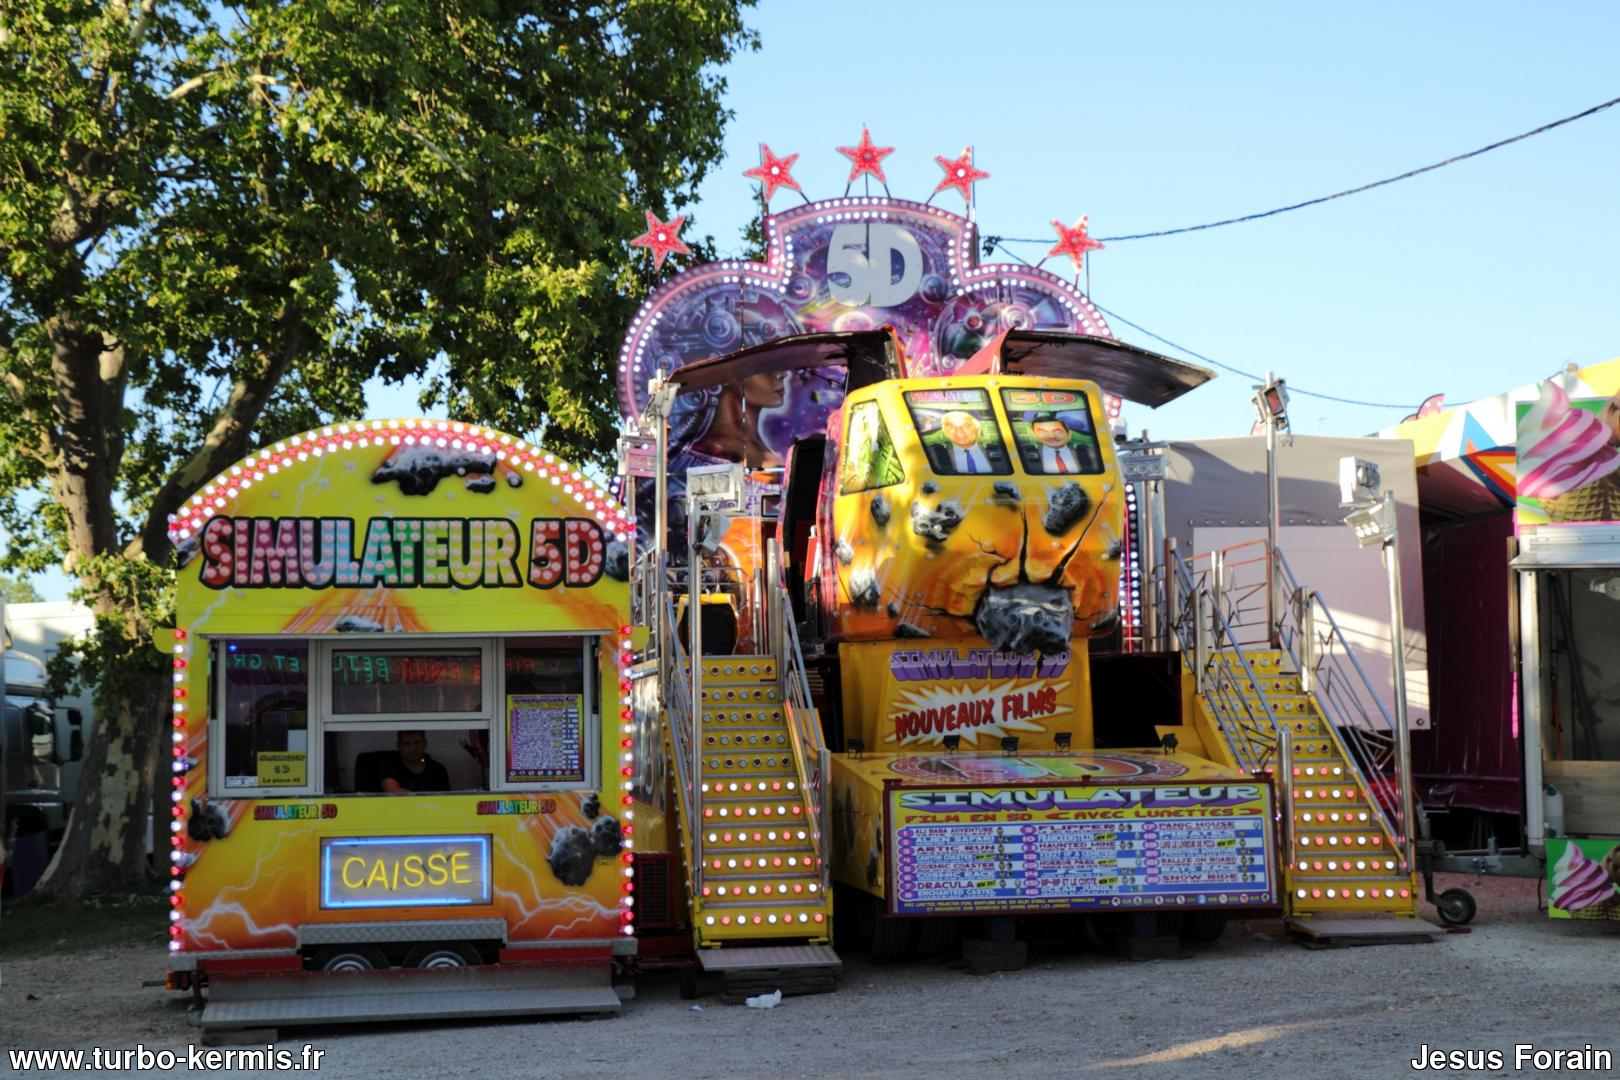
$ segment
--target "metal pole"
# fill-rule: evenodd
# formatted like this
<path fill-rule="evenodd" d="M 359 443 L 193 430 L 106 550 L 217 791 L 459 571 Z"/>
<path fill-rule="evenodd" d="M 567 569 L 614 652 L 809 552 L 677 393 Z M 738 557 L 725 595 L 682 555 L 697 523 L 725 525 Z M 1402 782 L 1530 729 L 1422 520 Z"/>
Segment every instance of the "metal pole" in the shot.
<path fill-rule="evenodd" d="M 1265 422 L 1268 496 L 1267 563 L 1267 597 L 1268 641 L 1271 648 L 1280 648 L 1279 629 L 1282 617 L 1280 592 L 1277 587 L 1277 562 L 1276 555 L 1280 525 L 1280 513 L 1277 447 L 1277 417 L 1267 417 Z M 1268 385 L 1274 382 L 1274 375 L 1268 371 L 1266 380 Z"/>
<path fill-rule="evenodd" d="M 1179 579 L 1176 562 L 1176 537 L 1164 537 L 1163 542 L 1163 568 L 1165 649 L 1169 651 L 1180 651 L 1180 640 L 1177 629 L 1183 616 L 1179 594 Z"/>
<path fill-rule="evenodd" d="M 664 550 L 667 545 L 667 507 L 669 498 L 668 481 L 668 437 L 665 395 L 665 384 L 661 378 L 655 377 L 651 382 L 648 399 L 654 408 L 650 409 L 655 426 L 656 453 L 655 498 L 655 527 L 653 541 L 656 550 Z M 668 585 L 666 581 L 657 583 L 660 591 Z"/>
<path fill-rule="evenodd" d="M 1149 501 L 1152 497 L 1153 482 L 1145 481 L 1137 484 L 1137 509 L 1140 532 L 1136 546 L 1138 555 L 1136 584 L 1141 601 L 1142 622 L 1138 630 L 1141 651 L 1157 651 L 1157 637 L 1158 607 L 1155 594 L 1154 578 L 1157 538 Z"/>
<path fill-rule="evenodd" d="M 690 666 L 690 696 L 694 793 L 700 805 L 703 791 L 702 780 L 704 754 L 703 741 L 703 715 L 701 661 L 701 565 L 697 542 L 700 524 L 697 502 L 692 496 L 689 483 L 687 495 L 688 598 L 687 609 L 689 642 L 688 655 Z"/>
<path fill-rule="evenodd" d="M 1402 595 L 1395 496 L 1393 492 L 1386 492 L 1384 498 L 1389 531 L 1384 543 L 1390 597 L 1392 661 L 1395 695 L 1395 746 L 1401 818 L 1400 830 L 1405 864 L 1403 871 L 1409 873 L 1413 864 L 1413 831 L 1414 813 L 1408 721 L 1406 673 L 1404 655 L 1404 609 Z"/>

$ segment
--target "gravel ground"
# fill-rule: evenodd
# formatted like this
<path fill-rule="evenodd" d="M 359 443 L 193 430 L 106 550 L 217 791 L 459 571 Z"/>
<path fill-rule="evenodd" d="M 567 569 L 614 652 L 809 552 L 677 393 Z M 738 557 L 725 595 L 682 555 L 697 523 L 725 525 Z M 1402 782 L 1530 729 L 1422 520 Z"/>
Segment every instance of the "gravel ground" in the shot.
<path fill-rule="evenodd" d="M 320 1071 L 333 1076 L 551 1077 L 1046 1076 L 1092 1073 L 1123 1078 L 1299 1076 L 1367 1080 L 1411 1074 L 1410 1061 L 1425 1042 L 1432 1049 L 1497 1049 L 1507 1054 L 1507 1068 L 1478 1075 L 1530 1075 L 1512 1068 L 1514 1043 L 1559 1050 L 1592 1044 L 1620 1056 L 1620 924 L 1551 922 L 1537 911 L 1538 881 L 1440 876 L 1439 888 L 1460 885 L 1474 892 L 1481 910 L 1470 932 L 1449 934 L 1436 943 L 1309 951 L 1286 942 L 1280 922 L 1235 922 L 1221 941 L 1186 959 L 1134 963 L 1075 949 L 1037 946 L 1023 972 L 977 977 L 950 963 L 915 963 L 879 968 L 852 957 L 836 994 L 786 999 L 772 1011 L 681 1001 L 672 977 L 644 978 L 621 1018 L 601 1021 L 566 1020 L 430 1027 L 339 1028 L 285 1033 L 279 1046 L 296 1052 L 307 1042 L 327 1052 Z M 159 972 L 161 961 L 144 945 L 8 962 L 0 989 L 0 1042 L 6 1048 L 143 1046 L 181 1051 L 197 1040 L 181 996 L 139 987 L 141 979 Z"/>

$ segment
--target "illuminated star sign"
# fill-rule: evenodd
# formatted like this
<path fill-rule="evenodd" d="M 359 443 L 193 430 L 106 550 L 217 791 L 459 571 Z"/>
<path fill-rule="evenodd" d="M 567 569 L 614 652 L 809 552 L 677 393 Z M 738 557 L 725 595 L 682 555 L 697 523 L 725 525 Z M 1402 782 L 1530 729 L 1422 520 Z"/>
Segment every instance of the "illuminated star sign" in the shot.
<path fill-rule="evenodd" d="M 1061 254 L 1066 255 L 1072 260 L 1077 271 L 1083 270 L 1084 257 L 1087 251 L 1104 248 L 1104 244 L 1089 237 L 1088 232 L 1088 215 L 1083 215 L 1073 227 L 1067 227 L 1060 221 L 1055 219 L 1051 222 L 1058 236 L 1058 243 L 1047 253 L 1047 257 Z"/>
<path fill-rule="evenodd" d="M 853 166 L 847 182 L 851 183 L 865 173 L 873 176 L 881 183 L 886 185 L 886 178 L 881 163 L 884 158 L 893 152 L 893 147 L 878 147 L 873 144 L 868 129 L 863 127 L 862 138 L 856 147 L 837 147 L 838 151 L 850 159 Z"/>
<path fill-rule="evenodd" d="M 768 203 L 777 188 L 783 187 L 803 193 L 801 187 L 789 172 L 799 156 L 798 152 L 781 158 L 773 154 L 768 144 L 762 144 L 762 162 L 757 166 L 745 171 L 745 176 L 760 180 L 764 186 L 763 200 Z"/>
<path fill-rule="evenodd" d="M 632 240 L 630 245 L 651 249 L 655 259 L 655 268 L 660 269 L 668 256 L 673 253 L 691 255 L 690 248 L 680 240 L 679 235 L 686 221 L 686 216 L 676 216 L 666 223 L 650 211 L 645 212 L 647 231 Z"/>
<path fill-rule="evenodd" d="M 989 178 L 990 174 L 975 167 L 972 160 L 973 154 L 971 148 L 965 148 L 960 157 L 954 160 L 939 156 L 935 156 L 935 161 L 944 171 L 944 177 L 935 190 L 936 194 L 950 188 L 957 189 L 969 204 L 972 200 L 972 186 L 979 180 Z"/>

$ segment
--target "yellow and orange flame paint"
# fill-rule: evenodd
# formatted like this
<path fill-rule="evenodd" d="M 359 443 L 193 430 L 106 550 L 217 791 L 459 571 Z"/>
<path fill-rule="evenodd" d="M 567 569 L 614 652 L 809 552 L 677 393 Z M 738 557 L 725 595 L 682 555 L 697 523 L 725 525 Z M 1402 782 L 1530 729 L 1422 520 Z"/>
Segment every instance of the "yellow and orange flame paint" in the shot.
<path fill-rule="evenodd" d="M 604 572 L 584 586 L 555 580 L 555 568 L 517 561 L 524 581 L 429 588 L 401 573 L 385 575 L 367 588 L 239 587 L 198 544 L 228 535 L 213 519 L 474 519 L 511 521 L 516 528 L 490 526 L 490 536 L 516 537 L 528 556 L 532 522 L 572 522 L 594 542 L 629 539 L 632 527 L 609 496 L 575 469 L 507 434 L 448 421 L 392 420 L 333 425 L 259 450 L 202 488 L 170 525 L 181 554 L 173 651 L 172 863 L 170 949 L 174 962 L 206 961 L 208 953 L 266 950 L 287 955 L 297 947 L 299 926 L 325 922 L 487 918 L 504 920 L 508 942 L 606 943 L 634 935 L 632 850 L 648 831 L 632 802 L 633 744 L 626 669 L 631 651 L 627 584 Z M 346 622 L 398 634 L 479 635 L 554 633 L 599 637 L 600 783 L 596 791 L 495 792 L 387 797 L 317 795 L 235 798 L 209 783 L 209 638 L 321 635 L 340 630 Z M 486 905 L 323 910 L 319 899 L 321 838 L 471 834 L 490 836 L 492 900 Z M 568 827 L 591 828 L 590 795 L 621 820 L 624 851 L 597 859 L 583 885 L 565 886 L 545 863 L 554 836 Z M 427 485 L 390 466 L 406 452 L 475 462 L 470 471 L 449 466 Z M 188 835 L 188 820 L 200 805 L 227 822 L 224 836 L 198 842 Z M 204 582 L 211 564 L 216 584 Z"/>

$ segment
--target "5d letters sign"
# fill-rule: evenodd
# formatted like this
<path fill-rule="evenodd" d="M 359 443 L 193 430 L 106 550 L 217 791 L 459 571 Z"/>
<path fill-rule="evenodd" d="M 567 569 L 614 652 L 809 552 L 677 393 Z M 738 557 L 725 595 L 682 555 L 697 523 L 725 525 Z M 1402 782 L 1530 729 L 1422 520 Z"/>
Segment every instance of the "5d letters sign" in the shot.
<path fill-rule="evenodd" d="M 453 836 L 323 838 L 321 842 L 321 906 L 328 909 L 471 905 L 491 904 L 491 838 L 488 834 Z"/>

